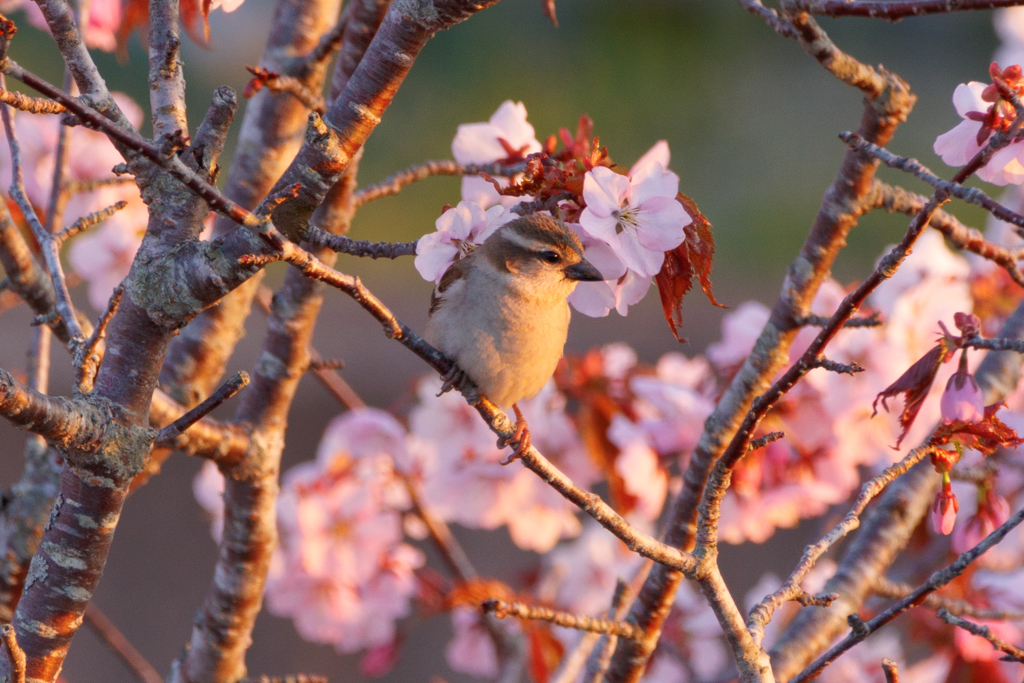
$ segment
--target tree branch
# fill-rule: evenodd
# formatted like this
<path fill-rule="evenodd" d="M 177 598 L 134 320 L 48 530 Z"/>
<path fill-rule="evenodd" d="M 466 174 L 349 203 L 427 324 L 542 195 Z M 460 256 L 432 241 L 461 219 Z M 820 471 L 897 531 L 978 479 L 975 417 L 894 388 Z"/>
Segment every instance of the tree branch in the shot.
<path fill-rule="evenodd" d="M 937 613 L 938 617 L 949 624 L 963 629 L 972 634 L 983 638 L 989 641 L 995 649 L 1005 653 L 1010 658 L 1024 664 L 1024 650 L 1008 643 L 992 633 L 989 627 L 976 624 L 953 614 L 945 608 L 940 608 Z"/>
<path fill-rule="evenodd" d="M 617 637 L 632 639 L 642 637 L 642 633 L 632 624 L 627 622 L 599 619 L 583 615 L 577 615 L 539 606 L 533 606 L 518 602 L 507 602 L 500 600 L 486 600 L 480 606 L 484 614 L 492 614 L 500 620 L 512 616 L 522 619 L 546 621 L 562 627 L 593 633 L 611 635 Z"/>

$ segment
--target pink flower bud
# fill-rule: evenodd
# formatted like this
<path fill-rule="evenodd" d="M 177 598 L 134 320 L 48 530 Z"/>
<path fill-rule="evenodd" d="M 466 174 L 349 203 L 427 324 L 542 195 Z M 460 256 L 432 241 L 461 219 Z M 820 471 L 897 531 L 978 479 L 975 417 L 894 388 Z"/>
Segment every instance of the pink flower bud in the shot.
<path fill-rule="evenodd" d="M 937 495 L 933 505 L 931 514 L 933 526 L 937 532 L 948 536 L 953 530 L 959 505 L 947 477 L 942 489 Z"/>
<path fill-rule="evenodd" d="M 967 372 L 966 355 L 962 354 L 959 368 L 950 378 L 941 399 L 940 405 L 942 418 L 947 423 L 958 420 L 962 422 L 981 422 L 984 418 L 984 405 L 982 393 L 974 377 Z"/>

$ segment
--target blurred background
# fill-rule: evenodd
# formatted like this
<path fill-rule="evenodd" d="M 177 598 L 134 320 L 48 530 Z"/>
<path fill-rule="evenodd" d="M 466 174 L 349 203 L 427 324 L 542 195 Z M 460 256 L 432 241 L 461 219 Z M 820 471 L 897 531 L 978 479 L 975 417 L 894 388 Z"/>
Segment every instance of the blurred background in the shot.
<path fill-rule="evenodd" d="M 736 3 L 706 0 L 559 0 L 557 30 L 542 15 L 539 0 L 505 0 L 429 42 L 366 148 L 359 176 L 365 185 L 418 161 L 447 158 L 458 123 L 486 121 L 504 99 L 523 100 L 540 141 L 588 113 L 614 161 L 627 166 L 659 139 L 668 139 L 681 190 L 696 200 L 714 226 L 717 248 L 713 278 L 718 299 L 732 307 L 748 299 L 773 303 L 787 265 L 798 250 L 845 150 L 836 134 L 857 127 L 862 111 L 860 94 L 836 81 L 795 43 L 778 36 Z M 96 602 L 162 674 L 189 638 L 192 619 L 209 585 L 216 550 L 204 515 L 193 499 L 190 482 L 200 463 L 176 454 L 155 479 L 128 500 Z M 930 149 L 934 138 L 959 122 L 950 98 L 957 83 L 984 79 L 996 43 L 988 11 L 907 20 L 896 25 L 857 19 L 821 22 L 839 46 L 869 64 L 881 64 L 905 78 L 921 99 L 889 148 L 944 173 L 948 170 Z M 316 346 L 326 357 L 346 360 L 345 377 L 369 404 L 385 408 L 407 400 L 410 383 L 425 371 L 422 363 L 399 345 L 384 343 L 378 324 L 336 291 L 328 295 L 316 334 Z M 274 0 L 248 0 L 236 12 L 211 14 L 212 49 L 187 44 L 184 53 L 190 115 L 195 126 L 217 86 L 228 84 L 240 92 L 249 77 L 244 65 L 258 63 L 273 12 Z M 676 344 L 664 321 L 654 290 L 628 315 L 594 319 L 575 314 L 569 340 L 570 352 L 620 340 L 631 344 L 646 363 L 673 349 L 694 356 L 719 337 L 722 313 L 696 293 L 684 305 L 684 345 Z M 353 222 L 351 237 L 373 240 L 411 240 L 430 230 L 442 206 L 459 200 L 459 180 L 438 177 L 414 185 L 400 195 L 365 206 Z M 360 680 L 355 659 L 298 639 L 290 622 L 264 614 L 259 617 L 248 659 L 251 674 L 318 673 L 340 682 Z M 430 289 L 407 260 L 370 262 L 342 256 L 337 267 L 360 276 L 413 329 L 423 329 Z M 767 544 L 721 548 L 723 572 L 739 597 L 764 571 L 789 572 L 809 528 L 777 533 Z M 427 628 L 412 627 L 401 660 L 385 681 L 463 680 L 445 668 L 442 651 L 451 631 L 446 618 L 434 617 Z M 312 457 L 321 432 L 339 407 L 313 379 L 306 380 L 294 404 L 283 468 Z M 901 236 L 908 219 L 877 212 L 860 221 L 834 273 L 844 283 L 864 277 L 884 246 Z M 482 574 L 515 583 L 539 558 L 514 548 L 503 530 L 490 533 L 456 530 Z M 129 680 L 126 670 L 85 628 L 73 644 L 64 672 L 69 683 Z M 20 31 L 10 50 L 13 58 L 55 84 L 64 74 L 54 43 L 15 15 Z M 105 53 L 94 54 L 109 85 L 147 104 L 146 55 L 135 37 L 126 64 Z M 30 334 L 28 310 L 19 306 L 0 317 L 0 368 L 23 369 Z M 0 484 L 8 488 L 19 475 L 24 434 L 0 422 Z M 259 350 L 265 323 L 257 311 L 229 371 L 250 370 Z M 70 367 L 65 352 L 54 350 L 54 392 L 70 394 Z M 923 193 L 920 182 L 882 169 L 879 176 Z M 951 209 L 967 223 L 981 227 L 982 215 L 960 204 Z M 279 284 L 283 270 L 271 266 L 269 285 Z M 218 415 L 231 416 L 235 406 L 229 402 Z M 75 292 L 86 311 L 85 292 Z"/>

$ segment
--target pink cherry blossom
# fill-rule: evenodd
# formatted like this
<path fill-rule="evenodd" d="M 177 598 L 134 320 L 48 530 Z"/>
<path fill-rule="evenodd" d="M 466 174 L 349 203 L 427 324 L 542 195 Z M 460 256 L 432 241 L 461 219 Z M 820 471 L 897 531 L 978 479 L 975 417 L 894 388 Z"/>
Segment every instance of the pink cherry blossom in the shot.
<path fill-rule="evenodd" d="M 416 269 L 425 280 L 439 282 L 444 273 L 453 262 L 465 256 L 476 246 L 481 245 L 503 222 L 516 217 L 508 214 L 499 206 L 484 210 L 478 203 L 463 201 L 456 206 L 444 212 L 435 222 L 437 230 L 420 238 L 417 244 L 415 263 Z"/>
<path fill-rule="evenodd" d="M 116 35 L 123 16 L 123 9 L 120 0 L 95 0 L 89 4 L 88 13 L 88 23 L 84 32 L 86 47 L 112 52 L 118 47 Z M 4 12 L 16 8 L 22 9 L 31 25 L 40 30 L 49 32 L 49 28 L 42 13 L 37 5 L 30 1 L 19 1 L 5 4 Z"/>
<path fill-rule="evenodd" d="M 660 464 L 657 452 L 651 447 L 646 432 L 622 415 L 615 415 L 608 430 L 608 439 L 619 448 L 619 454 L 615 461 L 615 471 L 622 479 L 626 492 L 636 498 L 635 513 L 648 520 L 655 520 L 660 515 L 668 489 L 668 471 Z"/>
<path fill-rule="evenodd" d="M 638 424 L 646 433 L 656 451 L 661 455 L 688 454 L 693 450 L 703 430 L 704 421 L 712 411 L 715 387 L 709 363 L 702 357 L 690 359 L 679 353 L 670 353 L 663 356 L 657 363 L 655 375 L 635 375 L 629 383 L 639 402 L 635 407 L 640 418 Z"/>
<path fill-rule="evenodd" d="M 494 529 L 505 524 L 518 547 L 546 553 L 562 538 L 573 537 L 581 531 L 577 509 L 526 468 L 501 466 L 506 453 L 496 446 L 496 438 L 477 414 L 461 396 L 451 393 L 436 398 L 439 382 L 432 378 L 421 382 L 418 394 L 421 401 L 409 417 L 413 435 L 436 445 L 437 463 L 423 474 L 423 492 L 433 511 L 444 519 L 475 528 Z M 529 424 L 534 444 L 580 486 L 588 486 L 599 478 L 565 410 L 565 400 L 550 382 L 538 395 L 519 404 Z"/>
<path fill-rule="evenodd" d="M 590 317 L 604 317 L 613 309 L 619 309 L 621 281 L 627 274 L 626 267 L 613 248 L 601 240 L 594 238 L 577 224 L 569 224 L 580 239 L 584 247 L 584 257 L 600 271 L 606 280 L 598 282 L 579 282 L 567 301 L 578 311 Z M 625 315 L 629 305 L 640 300 L 634 297 L 635 292 L 631 290 L 627 299 L 622 299 L 620 314 Z M 640 299 L 646 291 L 640 294 Z"/>
<path fill-rule="evenodd" d="M 708 359 L 724 374 L 729 374 L 735 371 L 749 355 L 762 329 L 769 319 L 770 311 L 762 304 L 755 301 L 749 301 L 741 304 L 723 318 L 722 325 L 722 340 L 709 345 L 707 351 Z"/>
<path fill-rule="evenodd" d="M 659 272 L 664 261 L 664 253 L 680 245 L 685 238 L 683 227 L 691 222 L 691 218 L 676 199 L 679 179 L 661 163 L 668 146 L 646 155 L 624 177 L 605 167 L 596 167 L 585 175 L 583 195 L 587 205 L 580 217 L 580 224 L 587 233 L 611 246 L 629 269 L 644 277 L 652 277 Z"/>
<path fill-rule="evenodd" d="M 497 654 L 493 640 L 482 623 L 479 612 L 465 608 L 456 608 L 451 612 L 452 623 L 455 635 L 446 647 L 445 652 L 446 661 L 453 670 L 481 678 L 492 679 L 496 677 L 498 672 Z"/>
<path fill-rule="evenodd" d="M 994 104 L 983 100 L 981 95 L 987 85 L 973 81 L 967 84 L 959 84 L 954 92 L 953 102 L 957 112 L 964 120 L 951 130 L 939 136 L 934 143 L 934 150 L 947 165 L 958 167 L 966 164 L 986 144 L 986 136 L 979 142 L 979 134 L 982 129 L 983 122 L 969 118 L 969 114 L 985 114 Z M 978 177 L 997 185 L 1018 184 L 1024 182 L 1024 165 L 1020 162 L 1024 151 L 1024 142 L 1014 142 L 995 153 L 987 164 L 978 171 Z"/>
<path fill-rule="evenodd" d="M 501 104 L 487 123 L 460 124 L 452 144 L 452 152 L 456 161 L 463 164 L 488 164 L 514 156 L 519 158 L 541 151 L 541 144 L 536 140 L 533 126 L 527 122 L 527 112 L 523 103 L 507 100 Z M 473 202 L 485 207 L 500 203 L 508 208 L 530 198 L 504 197 L 498 194 L 490 182 L 475 176 L 464 176 L 462 182 L 462 197 L 464 201 Z M 505 188 L 509 185 L 509 179 L 501 178 L 497 181 Z"/>
<path fill-rule="evenodd" d="M 964 553 L 977 545 L 997 528 L 1008 520 L 1010 512 L 1010 507 L 1008 501 L 987 487 L 980 502 L 976 513 L 967 517 L 966 521 L 954 530 L 951 545 L 955 552 Z M 997 548 L 993 548 L 985 553 L 986 557 Z"/>
<path fill-rule="evenodd" d="M 957 372 L 950 377 L 941 398 L 940 407 L 943 420 L 947 423 L 955 421 L 968 422 L 978 422 L 984 420 L 984 402 L 982 392 L 974 376 L 967 372 L 966 359 L 966 351 L 961 356 L 960 367 Z"/>
<path fill-rule="evenodd" d="M 219 544 L 222 534 L 224 519 L 224 505 L 223 496 L 225 488 L 225 482 L 224 477 L 212 461 L 206 460 L 193 480 L 193 494 L 197 502 L 209 516 L 211 521 L 211 535 L 215 542 Z"/>

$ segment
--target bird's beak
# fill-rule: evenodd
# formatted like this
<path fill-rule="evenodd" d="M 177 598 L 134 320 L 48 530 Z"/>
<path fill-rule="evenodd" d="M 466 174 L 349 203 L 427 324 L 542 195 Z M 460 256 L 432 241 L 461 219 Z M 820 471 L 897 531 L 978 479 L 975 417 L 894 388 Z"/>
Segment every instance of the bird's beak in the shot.
<path fill-rule="evenodd" d="M 602 281 L 606 279 L 595 266 L 584 259 L 578 263 L 566 267 L 563 271 L 566 278 L 573 281 Z"/>

